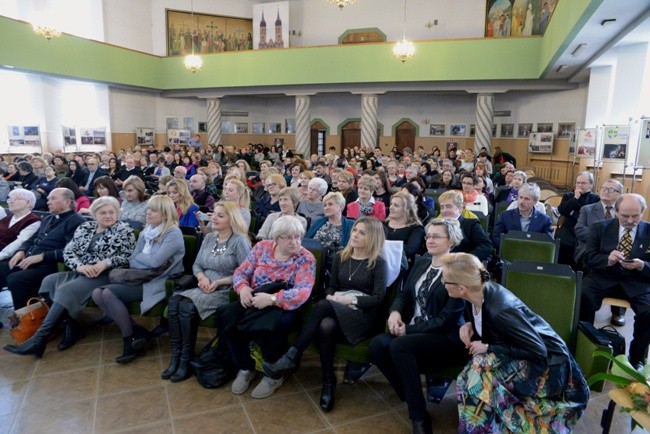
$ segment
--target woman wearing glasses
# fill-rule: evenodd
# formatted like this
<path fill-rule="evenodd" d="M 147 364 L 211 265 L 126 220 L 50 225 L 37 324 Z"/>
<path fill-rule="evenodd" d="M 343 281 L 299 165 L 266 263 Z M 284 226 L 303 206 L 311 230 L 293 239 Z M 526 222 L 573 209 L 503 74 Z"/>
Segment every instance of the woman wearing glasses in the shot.
<path fill-rule="evenodd" d="M 489 280 L 489 275 L 479 260 L 471 254 L 457 253 L 441 257 L 442 278 L 450 297 L 465 301 L 465 324 L 460 327 L 459 336 L 472 359 L 457 378 L 457 394 L 459 417 L 459 432 L 473 433 L 496 432 L 571 432 L 586 407 L 589 397 L 589 390 L 582 374 L 564 342 L 545 320 L 530 310 L 526 305 L 507 289 Z"/>
<path fill-rule="evenodd" d="M 336 382 L 334 367 L 335 348 L 341 337 L 345 342 L 355 345 L 365 338 L 377 332 L 378 327 L 381 323 L 381 308 L 386 291 L 387 267 L 385 260 L 380 256 L 381 248 L 385 240 L 382 223 L 374 217 L 360 217 L 353 226 L 349 243 L 336 257 L 332 267 L 331 280 L 326 299 L 319 301 L 315 306 L 299 337 L 292 347 L 275 363 L 265 359 L 263 366 L 265 374 L 274 379 L 283 379 L 298 368 L 302 354 L 313 341 L 317 342 L 323 374 L 323 383 L 320 401 L 320 408 L 326 412 L 331 411 L 334 405 Z"/>
<path fill-rule="evenodd" d="M 255 211 L 258 217 L 265 219 L 270 213 L 280 211 L 279 200 L 279 194 L 281 190 L 287 186 L 285 178 L 279 174 L 272 174 L 265 179 L 265 188 L 266 192 L 255 204 Z"/>
<path fill-rule="evenodd" d="M 370 350 L 373 361 L 386 377 L 399 397 L 408 404 L 409 416 L 413 425 L 413 432 L 432 433 L 431 420 L 426 409 L 426 404 L 422 391 L 420 373 L 424 370 L 436 370 L 448 364 L 460 363 L 467 359 L 463 344 L 459 338 L 458 332 L 462 319 L 464 304 L 462 300 L 450 298 L 443 284 L 440 259 L 461 242 L 463 237 L 459 222 L 451 219 L 434 219 L 427 225 L 425 238 L 428 255 L 423 256 L 416 262 L 402 291 L 398 293 L 391 307 L 387 323 L 388 332 L 377 336 L 371 341 Z M 445 358 L 439 357 L 444 352 Z"/>

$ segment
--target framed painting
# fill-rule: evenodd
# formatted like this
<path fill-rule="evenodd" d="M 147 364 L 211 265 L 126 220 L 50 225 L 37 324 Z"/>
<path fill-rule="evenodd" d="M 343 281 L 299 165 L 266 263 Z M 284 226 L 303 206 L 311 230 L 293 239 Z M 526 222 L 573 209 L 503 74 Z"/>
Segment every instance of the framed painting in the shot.
<path fill-rule="evenodd" d="M 252 133 L 255 134 L 264 134 L 265 132 L 265 123 L 252 123 Z"/>
<path fill-rule="evenodd" d="M 253 50 L 252 19 L 197 13 L 166 9 L 167 49 L 167 56 L 182 56 L 193 53 L 202 54 L 216 53 L 228 51 L 234 51 Z"/>
<path fill-rule="evenodd" d="M 544 133 L 549 133 L 553 132 L 553 123 L 537 123 L 537 132 Z"/>
<path fill-rule="evenodd" d="M 570 123 L 566 122 L 568 123 L 558 123 L 558 138 L 571 138 L 572 134 L 576 131 L 576 124 L 574 123 Z"/>
<path fill-rule="evenodd" d="M 505 138 L 511 138 L 513 137 L 514 129 L 514 124 L 510 123 L 504 123 L 506 124 L 501 124 L 501 133 L 500 137 Z"/>
<path fill-rule="evenodd" d="M 239 134 L 247 134 L 248 132 L 248 123 L 244 122 L 239 122 L 235 123 L 235 132 Z"/>
<path fill-rule="evenodd" d="M 518 128 L 517 137 L 528 137 L 531 132 L 532 132 L 533 124 L 531 123 L 520 123 L 519 125 L 518 123 Z"/>
<path fill-rule="evenodd" d="M 430 124 L 430 130 L 429 134 L 432 136 L 444 136 L 446 127 L 445 124 Z"/>
<path fill-rule="evenodd" d="M 450 127 L 450 135 L 453 136 L 465 136 L 466 129 L 466 125 L 464 124 L 452 124 Z"/>

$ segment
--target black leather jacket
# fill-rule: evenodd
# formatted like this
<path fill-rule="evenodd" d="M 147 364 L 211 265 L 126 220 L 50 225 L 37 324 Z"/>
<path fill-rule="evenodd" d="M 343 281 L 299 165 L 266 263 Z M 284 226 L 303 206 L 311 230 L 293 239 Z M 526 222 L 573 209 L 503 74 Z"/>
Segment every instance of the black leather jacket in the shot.
<path fill-rule="evenodd" d="M 497 354 L 504 354 L 513 358 L 545 363 L 549 366 L 563 364 L 570 358 L 570 354 L 564 342 L 544 319 L 537 315 L 512 293 L 500 285 L 493 282 L 487 282 L 484 287 L 484 301 L 482 307 L 482 337 L 478 336 L 476 329 L 474 339 L 489 344 L 489 350 Z M 472 304 L 467 302 L 465 312 L 466 320 L 473 323 Z"/>

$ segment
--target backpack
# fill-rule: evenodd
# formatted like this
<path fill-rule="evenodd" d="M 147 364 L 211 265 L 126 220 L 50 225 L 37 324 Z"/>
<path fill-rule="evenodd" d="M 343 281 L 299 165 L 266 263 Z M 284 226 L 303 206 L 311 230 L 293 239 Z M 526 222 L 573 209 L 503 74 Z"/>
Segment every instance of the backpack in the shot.
<path fill-rule="evenodd" d="M 201 386 L 208 389 L 221 387 L 234 378 L 237 371 L 231 358 L 227 345 L 218 338 L 220 337 L 215 337 L 203 348 L 198 356 L 190 362 L 197 380 Z"/>

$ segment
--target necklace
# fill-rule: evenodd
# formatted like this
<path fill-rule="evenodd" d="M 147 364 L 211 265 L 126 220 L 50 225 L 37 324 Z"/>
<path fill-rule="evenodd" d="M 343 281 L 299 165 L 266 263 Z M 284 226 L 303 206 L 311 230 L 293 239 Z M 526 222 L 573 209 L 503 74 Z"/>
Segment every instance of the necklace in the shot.
<path fill-rule="evenodd" d="M 352 270 L 352 259 L 350 259 L 349 262 L 349 271 L 350 275 L 349 276 L 348 281 L 351 281 L 353 277 L 363 264 L 364 263 L 366 259 L 362 259 L 359 264 L 354 271 L 353 273 Z"/>
<path fill-rule="evenodd" d="M 224 244 L 220 245 L 219 246 L 220 238 L 220 237 L 218 233 L 217 233 L 215 241 L 215 245 L 212 250 L 211 252 L 213 256 L 222 255 L 228 248 L 229 241 L 231 237 L 228 237 Z"/>

